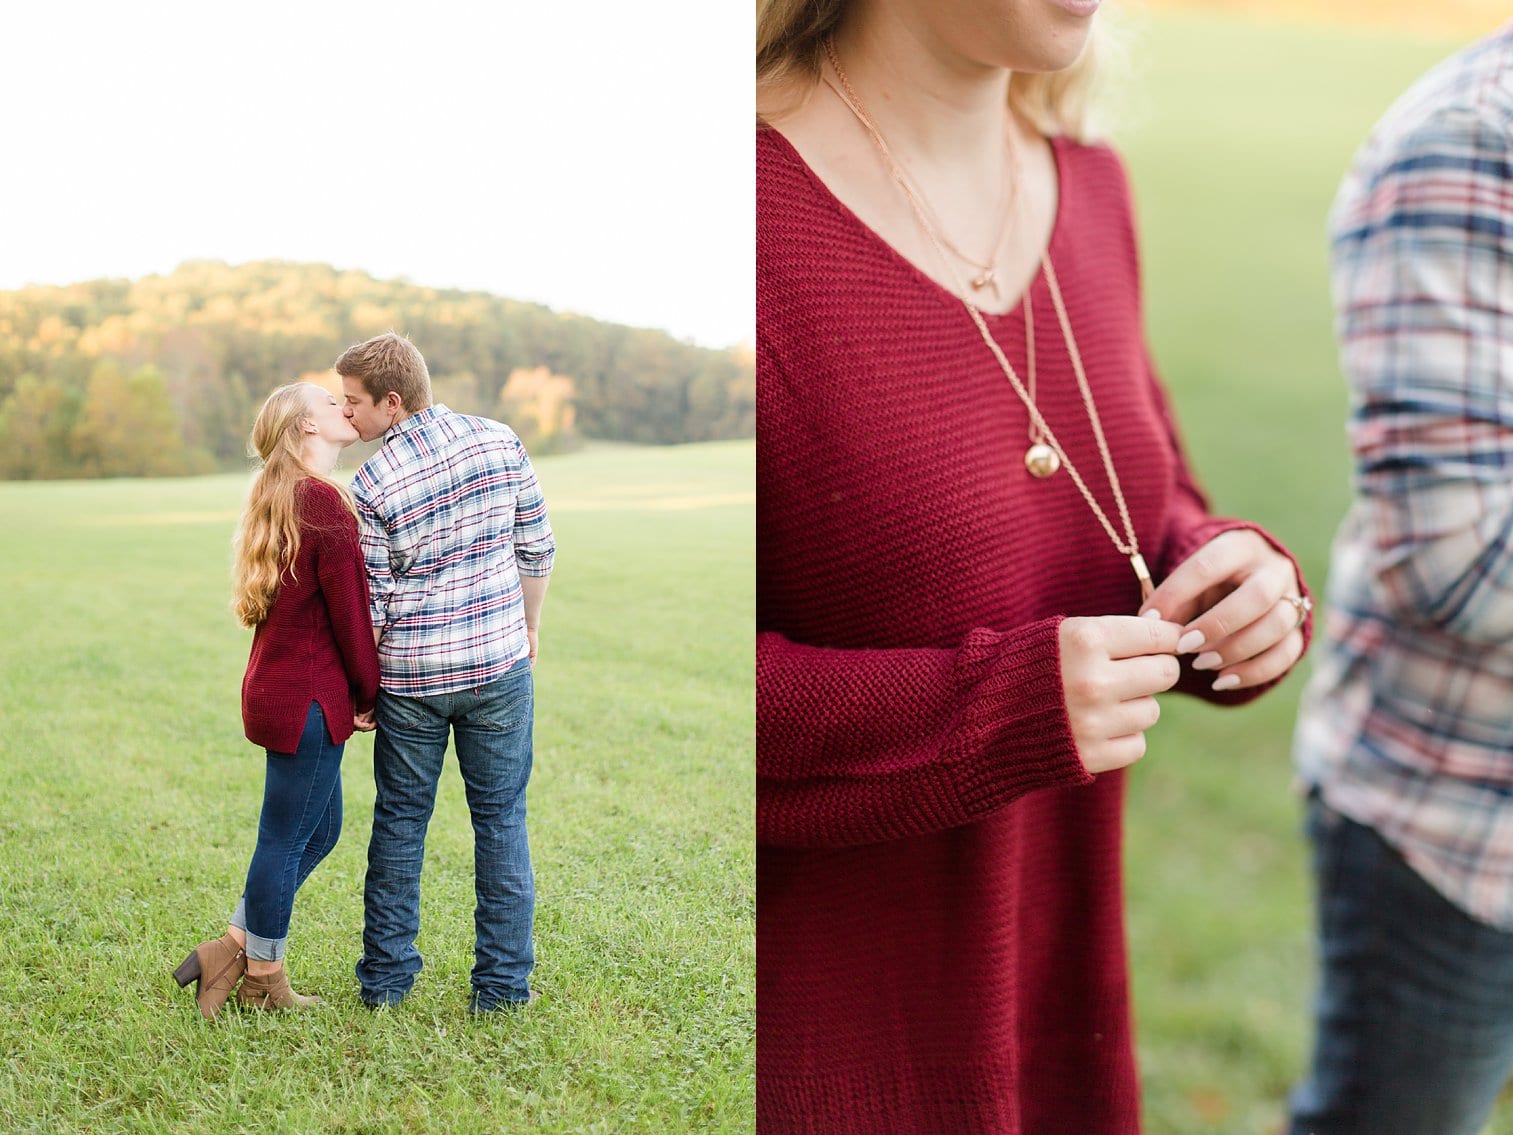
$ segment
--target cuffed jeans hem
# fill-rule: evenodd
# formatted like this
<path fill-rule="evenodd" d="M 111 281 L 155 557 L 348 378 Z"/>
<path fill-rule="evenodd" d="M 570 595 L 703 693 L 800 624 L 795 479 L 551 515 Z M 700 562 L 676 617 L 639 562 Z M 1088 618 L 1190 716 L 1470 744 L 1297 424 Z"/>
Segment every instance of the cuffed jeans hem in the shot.
<path fill-rule="evenodd" d="M 360 1001 L 366 1008 L 377 1009 L 397 1007 L 404 999 L 407 994 L 395 992 L 389 992 L 374 994 L 363 992 L 358 996 Z"/>
<path fill-rule="evenodd" d="M 354 968 L 359 987 L 359 999 L 370 1007 L 396 1005 L 408 995 L 413 987 L 416 977 L 423 968 L 423 961 L 417 952 L 414 963 L 409 969 L 396 972 L 386 968 L 381 970 L 373 968 L 366 957 L 359 960 Z"/>
<path fill-rule="evenodd" d="M 263 961 L 280 961 L 284 959 L 287 938 L 271 939 L 260 937 L 248 929 L 246 951 L 248 959 Z"/>
<path fill-rule="evenodd" d="M 475 992 L 470 999 L 469 1012 L 476 1014 L 481 1014 L 499 1011 L 509 1011 L 521 1008 L 530 1003 L 532 997 L 529 991 L 522 995 L 486 995 Z"/>
<path fill-rule="evenodd" d="M 275 939 L 263 937 L 252 932 L 246 925 L 245 910 L 245 897 L 239 901 L 229 922 L 230 926 L 243 930 L 246 935 L 246 954 L 249 959 L 263 961 L 281 961 L 285 956 L 287 936 Z"/>

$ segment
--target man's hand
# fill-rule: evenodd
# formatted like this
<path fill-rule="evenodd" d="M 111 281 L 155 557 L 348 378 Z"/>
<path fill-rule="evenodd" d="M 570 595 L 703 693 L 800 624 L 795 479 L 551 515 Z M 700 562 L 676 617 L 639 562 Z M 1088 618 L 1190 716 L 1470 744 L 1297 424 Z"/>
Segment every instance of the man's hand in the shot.
<path fill-rule="evenodd" d="M 376 718 L 374 709 L 364 713 L 354 714 L 354 730 L 361 732 L 370 732 L 376 730 Z"/>
<path fill-rule="evenodd" d="M 537 576 L 522 574 L 520 578 L 524 607 L 524 620 L 527 631 L 530 664 L 534 666 L 538 653 L 538 639 L 539 625 L 550 576 Z"/>

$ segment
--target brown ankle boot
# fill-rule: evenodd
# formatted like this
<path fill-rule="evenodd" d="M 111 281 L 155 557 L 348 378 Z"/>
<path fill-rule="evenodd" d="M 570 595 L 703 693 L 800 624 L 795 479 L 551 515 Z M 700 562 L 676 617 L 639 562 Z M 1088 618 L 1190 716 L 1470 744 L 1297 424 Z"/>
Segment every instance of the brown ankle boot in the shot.
<path fill-rule="evenodd" d="M 173 976 L 181 988 L 195 981 L 198 1008 L 205 1018 L 214 1019 L 246 971 L 246 952 L 228 932 L 220 938 L 202 943 L 175 969 Z"/>
<path fill-rule="evenodd" d="M 272 974 L 259 976 L 248 974 L 244 979 L 238 991 L 238 1003 L 242 1008 L 279 1011 L 311 1008 L 322 1003 L 320 997 L 299 995 L 292 990 L 285 970 L 281 969 Z"/>

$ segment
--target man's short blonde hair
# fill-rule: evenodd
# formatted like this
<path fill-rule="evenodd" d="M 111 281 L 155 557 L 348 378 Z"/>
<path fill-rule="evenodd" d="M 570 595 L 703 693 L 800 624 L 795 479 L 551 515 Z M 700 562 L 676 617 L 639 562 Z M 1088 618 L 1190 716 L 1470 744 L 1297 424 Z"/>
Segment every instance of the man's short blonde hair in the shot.
<path fill-rule="evenodd" d="M 429 372 L 422 354 L 409 339 L 391 331 L 371 338 L 344 351 L 333 366 L 339 376 L 357 378 L 376 404 L 391 392 L 398 393 L 405 410 L 411 414 L 432 406 L 432 393 Z"/>

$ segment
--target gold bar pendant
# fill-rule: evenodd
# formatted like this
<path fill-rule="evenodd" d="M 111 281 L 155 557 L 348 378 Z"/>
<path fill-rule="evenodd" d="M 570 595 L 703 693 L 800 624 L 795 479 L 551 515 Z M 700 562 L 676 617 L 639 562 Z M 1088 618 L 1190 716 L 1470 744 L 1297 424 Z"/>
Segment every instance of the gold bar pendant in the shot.
<path fill-rule="evenodd" d="M 1142 603 L 1149 600 L 1154 590 L 1152 578 L 1148 568 L 1142 556 L 1138 552 L 1130 555 L 1130 561 L 1141 587 Z"/>

